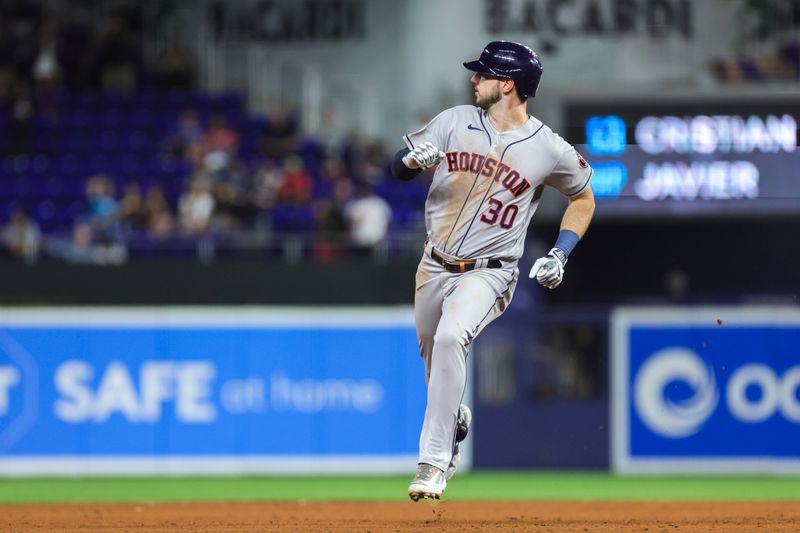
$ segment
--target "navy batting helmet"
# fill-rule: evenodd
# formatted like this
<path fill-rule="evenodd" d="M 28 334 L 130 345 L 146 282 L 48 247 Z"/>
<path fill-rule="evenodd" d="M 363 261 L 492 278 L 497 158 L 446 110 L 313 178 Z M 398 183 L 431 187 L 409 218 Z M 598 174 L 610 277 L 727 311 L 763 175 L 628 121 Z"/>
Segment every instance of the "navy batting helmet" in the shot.
<path fill-rule="evenodd" d="M 462 63 L 466 68 L 475 72 L 507 78 L 514 80 L 521 94 L 526 97 L 534 97 L 538 87 L 543 70 L 542 64 L 537 54 L 528 47 L 522 44 L 508 41 L 494 41 L 486 45 L 479 59 Z"/>

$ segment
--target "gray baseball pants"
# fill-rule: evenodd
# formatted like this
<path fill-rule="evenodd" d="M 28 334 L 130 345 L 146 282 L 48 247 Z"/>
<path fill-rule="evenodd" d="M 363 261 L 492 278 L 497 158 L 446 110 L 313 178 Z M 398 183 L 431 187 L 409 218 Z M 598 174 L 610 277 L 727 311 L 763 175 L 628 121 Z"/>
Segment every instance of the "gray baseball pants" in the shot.
<path fill-rule="evenodd" d="M 464 273 L 451 273 L 431 258 L 429 243 L 416 273 L 415 311 L 416 327 L 421 356 L 424 360 L 427 389 L 427 404 L 420 438 L 419 461 L 446 470 L 452 457 L 459 406 L 462 401 L 467 379 L 467 358 L 469 345 L 486 325 L 502 314 L 511 300 L 518 276 L 516 261 L 500 268 L 480 268 Z M 441 253 L 446 259 L 452 259 Z"/>

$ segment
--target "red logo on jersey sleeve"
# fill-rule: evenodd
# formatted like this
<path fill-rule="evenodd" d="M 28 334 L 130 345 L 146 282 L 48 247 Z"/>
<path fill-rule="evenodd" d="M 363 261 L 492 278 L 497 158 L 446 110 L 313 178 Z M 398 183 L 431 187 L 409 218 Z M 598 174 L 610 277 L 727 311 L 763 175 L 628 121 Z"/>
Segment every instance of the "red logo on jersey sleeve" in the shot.
<path fill-rule="evenodd" d="M 582 168 L 588 168 L 588 164 L 581 154 L 576 150 L 575 152 L 577 156 L 579 164 Z"/>

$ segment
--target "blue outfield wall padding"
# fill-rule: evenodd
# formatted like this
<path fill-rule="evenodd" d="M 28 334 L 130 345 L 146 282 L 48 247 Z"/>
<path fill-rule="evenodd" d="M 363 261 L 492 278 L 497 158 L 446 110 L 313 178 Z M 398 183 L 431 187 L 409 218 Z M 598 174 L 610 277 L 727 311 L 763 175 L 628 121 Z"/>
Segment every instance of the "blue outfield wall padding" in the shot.
<path fill-rule="evenodd" d="M 40 311 L 0 308 L 0 473 L 18 473 L 27 464 L 34 475 L 46 471 L 46 464 L 54 465 L 53 473 L 90 473 L 108 471 L 127 473 L 136 463 L 152 474 L 178 469 L 190 473 L 273 471 L 346 471 L 348 465 L 363 464 L 367 471 L 413 471 L 426 397 L 422 363 L 418 355 L 411 308 L 402 308 L 280 310 L 274 308 L 58 309 Z"/>

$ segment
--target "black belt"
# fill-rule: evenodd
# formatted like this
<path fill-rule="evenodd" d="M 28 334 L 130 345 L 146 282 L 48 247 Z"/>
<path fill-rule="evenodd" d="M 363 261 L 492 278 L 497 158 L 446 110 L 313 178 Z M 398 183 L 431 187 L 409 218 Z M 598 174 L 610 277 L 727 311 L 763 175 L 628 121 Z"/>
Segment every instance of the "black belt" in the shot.
<path fill-rule="evenodd" d="M 432 248 L 430 253 L 431 257 L 447 271 L 457 273 L 462 273 L 473 270 L 476 268 L 477 261 L 473 260 L 463 261 L 456 261 L 450 262 L 446 260 Z M 487 262 L 486 267 L 489 268 L 502 268 L 502 262 L 497 259 L 492 259 Z"/>

